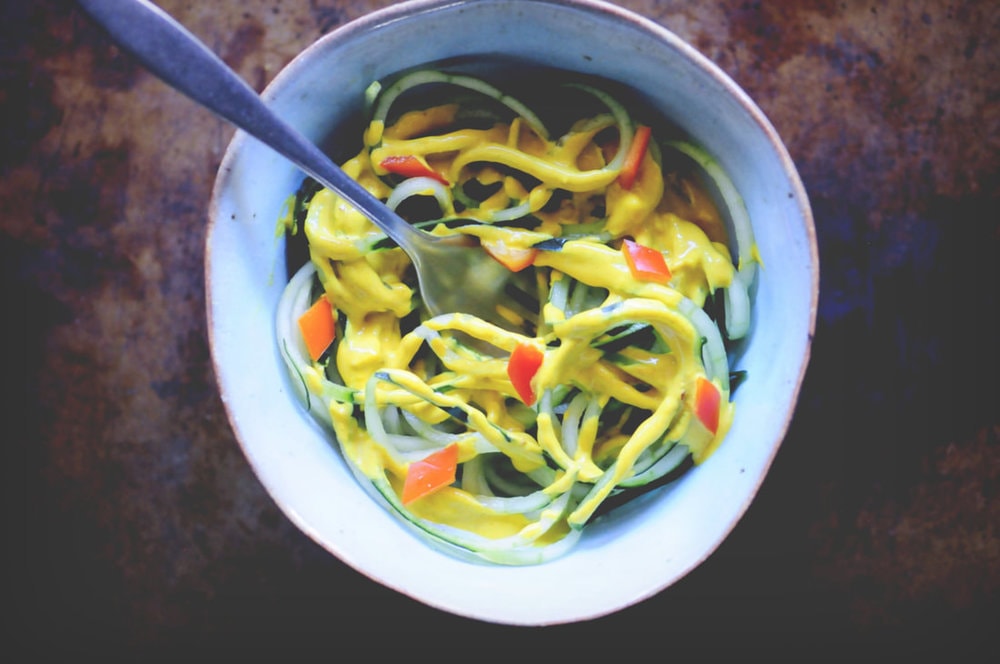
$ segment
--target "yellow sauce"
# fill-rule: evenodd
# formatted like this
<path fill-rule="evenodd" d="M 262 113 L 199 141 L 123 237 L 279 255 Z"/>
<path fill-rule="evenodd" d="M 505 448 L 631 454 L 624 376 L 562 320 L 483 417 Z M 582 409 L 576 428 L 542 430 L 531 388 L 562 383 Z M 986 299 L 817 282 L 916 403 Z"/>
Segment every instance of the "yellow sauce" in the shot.
<path fill-rule="evenodd" d="M 464 408 L 472 434 L 460 444 L 462 461 L 476 455 L 484 440 L 522 472 L 535 471 L 553 461 L 560 486 L 598 483 L 607 472 L 614 477 L 577 504 L 549 532 L 522 514 L 498 514 L 456 484 L 407 506 L 414 516 L 494 539 L 531 535 L 537 527 L 540 543 L 552 542 L 587 521 L 619 482 L 630 477 L 641 455 L 667 436 L 689 446 L 696 464 L 705 460 L 723 439 L 734 417 L 725 380 L 714 378 L 723 395 L 718 431 L 712 436 L 692 415 L 692 387 L 697 377 L 707 375 L 700 356 L 700 332 L 678 309 L 686 299 L 701 308 L 709 295 L 733 282 L 735 271 L 721 219 L 710 197 L 693 181 L 675 173 L 665 175 L 651 152 L 646 154 L 634 186 L 627 190 L 617 184 L 618 170 L 606 167 L 606 147 L 594 140 L 614 122 L 595 123 L 558 141 L 544 139 L 519 120 L 482 129 L 451 128 L 459 107 L 449 104 L 404 114 L 390 127 L 375 122 L 365 131 L 366 148 L 343 166 L 350 175 L 383 200 L 391 192 L 378 165 L 386 156 L 418 155 L 455 184 L 474 174 L 482 184 L 501 183 L 495 193 L 462 216 L 484 216 L 525 203 L 537 222 L 529 229 L 480 224 L 455 230 L 510 249 L 529 250 L 541 241 L 573 235 L 575 227 L 603 220 L 603 236 L 570 238 L 558 249 L 539 251 L 533 260 L 542 292 L 568 278 L 608 292 L 601 305 L 568 318 L 564 309 L 549 303 L 540 310 L 535 341 L 546 349 L 544 361 L 531 384 L 543 400 L 526 423 L 520 399 L 507 374 L 507 356 L 525 337 L 460 314 L 426 322 L 421 333 L 403 332 L 399 321 L 411 312 L 413 288 L 408 259 L 399 248 L 370 252 L 362 248 L 380 232 L 366 219 L 328 190 L 319 191 L 310 202 L 304 228 L 322 286 L 346 322 L 333 361 L 343 384 L 363 394 L 375 372 L 386 372 L 393 382 L 378 381 L 374 393 L 380 407 L 396 406 L 436 426 Z M 385 477 L 394 491 L 400 492 L 408 465 L 379 447 L 349 405 L 335 402 L 328 405 L 336 436 L 347 457 L 370 479 Z M 621 350 L 622 364 L 610 363 L 595 343 L 615 327 L 636 322 L 649 323 L 670 349 L 664 353 L 629 347 Z M 636 280 L 617 245 L 624 236 L 663 252 L 672 276 L 668 284 Z M 571 385 L 588 396 L 575 430 L 573 450 L 564 448 L 561 422 L 543 406 L 546 397 Z M 598 416 L 611 400 L 650 412 L 634 431 L 599 426 Z M 451 335 L 458 330 L 495 346 L 497 356 L 485 356 L 456 345 Z M 555 206 L 549 204 L 558 189 L 569 193 Z M 438 360 L 422 359 L 428 347 Z M 321 367 L 308 379 L 316 384 Z"/>

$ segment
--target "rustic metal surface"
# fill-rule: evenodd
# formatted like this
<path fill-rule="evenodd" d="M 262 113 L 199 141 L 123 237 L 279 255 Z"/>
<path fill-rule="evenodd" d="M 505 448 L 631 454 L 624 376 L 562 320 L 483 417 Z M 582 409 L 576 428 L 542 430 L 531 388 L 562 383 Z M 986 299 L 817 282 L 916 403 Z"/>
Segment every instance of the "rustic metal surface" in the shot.
<path fill-rule="evenodd" d="M 3 277 L 5 421 L 14 423 L 3 436 L 7 528 L 5 577 L 9 636 L 38 662 L 48 655 L 192 655 L 198 653 L 341 655 L 349 643 L 385 650 L 395 642 L 438 642 L 456 657 L 453 635 L 472 635 L 498 654 L 549 643 L 553 653 L 613 655 L 632 645 L 659 647 L 664 656 L 811 655 L 803 661 L 862 654 L 882 645 L 962 662 L 998 652 L 990 636 L 1000 610 L 1000 465 L 996 335 L 1000 211 L 1000 3 L 972 1 L 857 2 L 630 1 L 621 3 L 665 24 L 712 58 L 759 102 L 791 149 L 814 205 L 822 264 L 821 307 L 811 365 L 796 418 L 760 495 L 736 530 L 711 559 L 670 590 L 624 612 L 588 624 L 518 631 L 455 618 L 388 591 L 322 551 L 285 519 L 257 482 L 233 438 L 215 389 L 207 346 L 202 265 L 206 207 L 216 167 L 233 131 L 132 64 L 67 2 L 4 2 L 0 64 L 3 150 L 0 159 L 0 265 Z M 253 0 L 198 3 L 165 0 L 161 3 L 260 90 L 294 54 L 323 33 L 386 2 L 315 0 Z"/>

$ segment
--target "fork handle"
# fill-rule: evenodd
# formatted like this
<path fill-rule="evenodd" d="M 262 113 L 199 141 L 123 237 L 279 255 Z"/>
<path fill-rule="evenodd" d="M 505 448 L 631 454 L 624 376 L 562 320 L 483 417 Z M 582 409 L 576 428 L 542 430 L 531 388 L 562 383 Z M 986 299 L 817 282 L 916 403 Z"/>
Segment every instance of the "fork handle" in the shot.
<path fill-rule="evenodd" d="M 200 40 L 163 10 L 147 0 L 77 0 L 78 4 L 107 31 L 113 40 L 169 85 L 275 150 L 326 187 L 336 192 L 381 228 L 416 261 L 419 253 L 411 250 L 422 234 L 351 178 L 316 146 L 269 109 L 253 89 Z"/>

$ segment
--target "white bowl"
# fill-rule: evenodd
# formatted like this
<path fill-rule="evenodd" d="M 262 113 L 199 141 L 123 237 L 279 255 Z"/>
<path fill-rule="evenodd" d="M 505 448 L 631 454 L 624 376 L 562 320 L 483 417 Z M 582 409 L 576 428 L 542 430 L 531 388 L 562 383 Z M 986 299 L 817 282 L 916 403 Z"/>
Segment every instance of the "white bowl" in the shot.
<path fill-rule="evenodd" d="M 293 394 L 275 341 L 274 312 L 287 275 L 282 240 L 275 237 L 276 220 L 287 196 L 297 188 L 303 175 L 273 151 L 237 133 L 224 158 L 215 187 L 206 250 L 209 332 L 218 385 L 235 434 L 259 479 L 289 519 L 322 546 L 362 574 L 430 606 L 483 621 L 522 625 L 569 623 L 609 614 L 661 592 L 711 555 L 747 510 L 772 462 L 789 425 L 808 360 L 817 307 L 818 261 L 809 203 L 791 159 L 771 124 L 750 98 L 716 66 L 662 26 L 613 5 L 589 0 L 417 0 L 394 5 L 341 27 L 309 47 L 277 76 L 262 96 L 281 115 L 315 141 L 325 144 L 340 122 L 358 110 L 368 83 L 403 69 L 459 55 L 505 54 L 620 81 L 633 87 L 716 157 L 743 195 L 752 220 L 764 268 L 758 274 L 751 334 L 735 368 L 748 370 L 749 380 L 735 393 L 736 418 L 727 438 L 713 456 L 679 480 L 593 522 L 576 548 L 563 558 L 538 566 L 508 567 L 461 562 L 424 544 L 364 492 L 326 434 L 307 415 Z"/>

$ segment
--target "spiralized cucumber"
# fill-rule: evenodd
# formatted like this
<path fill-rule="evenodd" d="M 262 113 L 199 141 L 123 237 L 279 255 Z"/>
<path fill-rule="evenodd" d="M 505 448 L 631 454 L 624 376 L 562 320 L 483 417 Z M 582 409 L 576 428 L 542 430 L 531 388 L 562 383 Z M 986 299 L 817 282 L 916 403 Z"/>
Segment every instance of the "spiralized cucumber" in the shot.
<path fill-rule="evenodd" d="M 609 108 L 619 131 L 619 141 L 616 153 L 604 169 L 615 171 L 619 170 L 622 166 L 634 135 L 635 128 L 628 112 L 614 97 L 602 90 L 586 84 L 573 84 L 569 87 L 573 87 L 583 90 L 596 97 Z"/>
<path fill-rule="evenodd" d="M 699 166 L 716 186 L 724 202 L 724 208 L 729 214 L 735 242 L 737 258 L 737 277 L 730 286 L 725 289 L 726 333 L 730 339 L 739 339 L 747 334 L 750 324 L 749 290 L 754 280 L 756 269 L 756 249 L 753 230 L 744 200 L 726 172 L 710 154 L 702 147 L 687 141 L 666 141 L 666 145 L 687 156 Z"/>
<path fill-rule="evenodd" d="M 428 84 L 447 84 L 473 90 L 497 101 L 507 107 L 526 122 L 543 138 L 548 138 L 548 132 L 544 124 L 536 114 L 520 101 L 504 93 L 494 86 L 481 79 L 461 74 L 454 74 L 436 70 L 418 70 L 401 77 L 386 89 L 382 90 L 380 86 L 371 90 L 371 95 L 377 98 L 371 118 L 374 123 L 384 126 L 393 105 L 404 92 Z M 371 139 L 374 145 L 381 141 L 381 133 Z"/>
<path fill-rule="evenodd" d="M 291 384 L 298 398 L 302 400 L 307 410 L 328 427 L 332 426 L 329 410 L 325 405 L 331 401 L 346 403 L 356 403 L 359 398 L 357 391 L 329 380 L 315 363 L 310 360 L 301 336 L 295 328 L 295 323 L 312 303 L 312 293 L 316 270 L 312 263 L 307 263 L 296 272 L 283 292 L 276 311 L 276 331 L 281 355 L 293 379 Z"/>
<path fill-rule="evenodd" d="M 454 203 L 450 190 L 439 182 L 429 177 L 415 177 L 406 180 L 394 189 L 387 199 L 386 204 L 389 208 L 395 210 L 406 200 L 414 196 L 422 196 L 430 193 L 436 200 L 442 211 L 442 216 L 449 216 L 454 214 Z"/>

